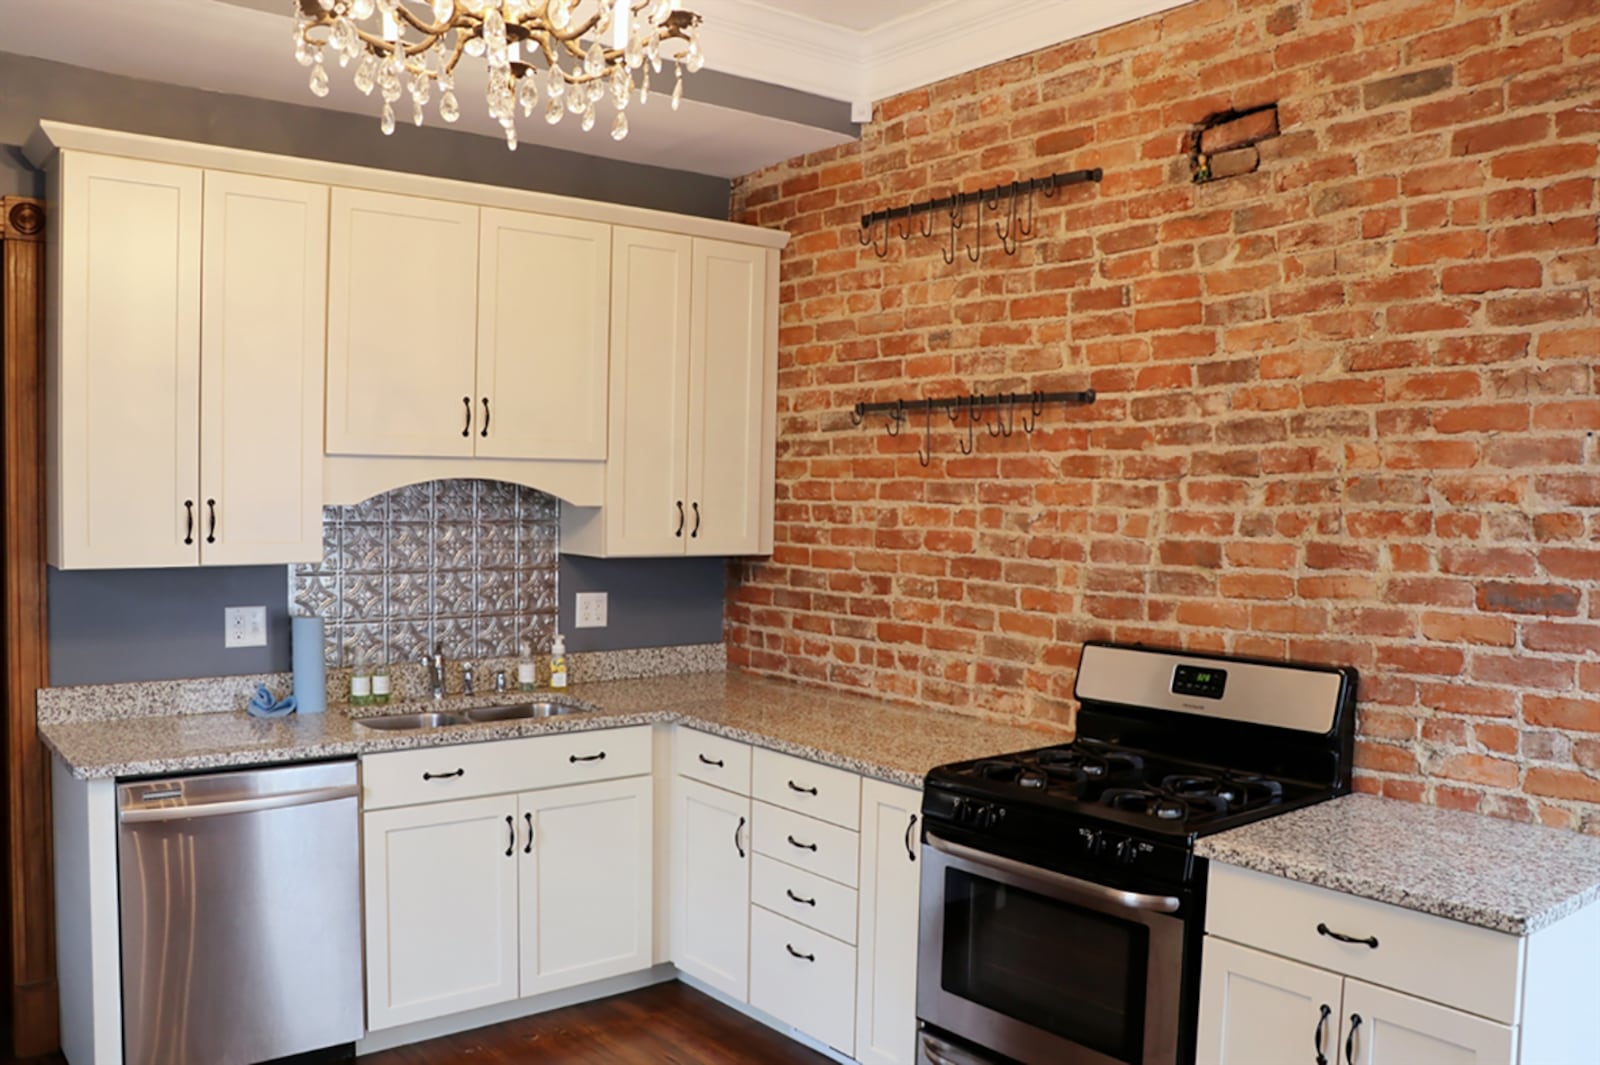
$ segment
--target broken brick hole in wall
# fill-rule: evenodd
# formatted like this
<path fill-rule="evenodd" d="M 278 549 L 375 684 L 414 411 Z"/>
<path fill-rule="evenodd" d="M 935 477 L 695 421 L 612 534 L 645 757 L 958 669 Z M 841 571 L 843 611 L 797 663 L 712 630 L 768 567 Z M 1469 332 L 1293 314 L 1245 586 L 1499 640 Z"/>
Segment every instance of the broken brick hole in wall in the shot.
<path fill-rule="evenodd" d="M 1194 182 L 1203 183 L 1254 172 L 1261 165 L 1258 143 L 1279 136 L 1278 106 L 1274 103 L 1248 109 L 1219 112 L 1202 121 L 1189 135 L 1187 147 Z"/>

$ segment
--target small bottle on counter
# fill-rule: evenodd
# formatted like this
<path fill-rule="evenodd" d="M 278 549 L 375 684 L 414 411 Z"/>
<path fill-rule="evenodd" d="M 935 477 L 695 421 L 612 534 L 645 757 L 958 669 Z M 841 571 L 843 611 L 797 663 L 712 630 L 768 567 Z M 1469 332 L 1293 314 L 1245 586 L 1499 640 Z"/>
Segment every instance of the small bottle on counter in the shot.
<path fill-rule="evenodd" d="M 519 644 L 519 657 L 517 665 L 517 682 L 518 690 L 526 692 L 535 690 L 537 681 L 536 670 L 531 641 L 525 640 Z"/>
<path fill-rule="evenodd" d="M 391 695 L 391 679 L 387 662 L 382 662 L 373 669 L 370 678 L 370 689 L 371 703 L 378 705 L 388 705 Z"/>
<path fill-rule="evenodd" d="M 556 633 L 551 647 L 550 658 L 550 679 L 549 684 L 551 689 L 565 689 L 568 685 L 568 677 L 564 639 L 560 633 Z"/>
<path fill-rule="evenodd" d="M 366 706 L 372 704 L 372 678 L 370 668 L 366 665 L 365 655 L 359 652 L 352 659 L 349 701 L 351 706 Z"/>

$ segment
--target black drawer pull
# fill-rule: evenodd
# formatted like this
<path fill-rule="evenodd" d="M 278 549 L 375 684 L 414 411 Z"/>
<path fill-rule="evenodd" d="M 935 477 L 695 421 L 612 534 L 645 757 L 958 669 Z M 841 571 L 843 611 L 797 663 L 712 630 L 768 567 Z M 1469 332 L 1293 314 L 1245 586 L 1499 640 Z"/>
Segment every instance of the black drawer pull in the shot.
<path fill-rule="evenodd" d="M 747 822 L 746 818 L 741 815 L 733 837 L 739 857 L 743 859 L 746 855 L 741 842 L 741 834 Z"/>
<path fill-rule="evenodd" d="M 604 760 L 607 754 L 603 751 L 596 754 L 587 756 L 579 756 L 573 755 L 569 756 L 569 762 L 572 763 L 596 761 Z"/>
<path fill-rule="evenodd" d="M 509 857 L 514 855 L 516 840 L 516 831 L 513 816 L 507 815 L 505 819 L 508 827 L 508 845 L 505 855 Z"/>
<path fill-rule="evenodd" d="M 216 542 L 217 516 L 216 509 L 216 503 L 215 499 L 206 499 L 209 515 L 209 520 L 208 533 L 206 539 L 207 544 L 211 544 Z"/>
<path fill-rule="evenodd" d="M 525 854 L 530 854 L 533 848 L 534 838 L 534 825 L 531 812 L 526 812 L 525 815 L 528 832 L 527 842 L 523 852 Z"/>
<path fill-rule="evenodd" d="M 470 397 L 463 396 L 463 401 L 465 412 L 465 423 L 461 434 L 463 438 L 469 438 L 473 419 Z"/>
<path fill-rule="evenodd" d="M 674 535 L 679 538 L 683 536 L 686 518 L 683 502 L 677 500 L 676 505 L 678 516 L 678 523 Z"/>
<path fill-rule="evenodd" d="M 1357 1032 L 1362 1024 L 1362 1019 L 1359 1014 L 1353 1013 L 1350 1018 L 1350 1027 L 1345 1046 L 1345 1058 L 1348 1065 L 1355 1065 L 1354 1058 L 1354 1044 Z"/>
<path fill-rule="evenodd" d="M 789 788 L 795 792 L 808 794 L 814 796 L 818 796 L 818 789 L 815 787 L 804 787 L 791 780 L 787 782 Z"/>
<path fill-rule="evenodd" d="M 1380 946 L 1378 940 L 1374 935 L 1363 938 L 1354 937 L 1331 930 L 1325 923 L 1319 923 L 1316 929 L 1319 935 L 1331 938 L 1341 942 L 1352 944 L 1363 944 L 1372 949 L 1376 949 Z"/>
<path fill-rule="evenodd" d="M 1320 1010 L 1320 1017 L 1314 1033 L 1314 1046 L 1316 1054 L 1316 1065 L 1327 1065 L 1327 1059 L 1323 1051 L 1326 1028 L 1332 1011 L 1330 1005 L 1322 1004 Z"/>
<path fill-rule="evenodd" d="M 699 754 L 697 757 L 702 764 L 719 768 L 723 768 L 725 764 L 723 760 L 713 759 L 708 758 L 703 754 Z"/>
<path fill-rule="evenodd" d="M 804 898 L 797 895 L 790 889 L 786 889 L 786 894 L 789 899 L 797 903 L 815 907 L 817 903 L 815 898 Z"/>
<path fill-rule="evenodd" d="M 918 814 L 911 814 L 909 820 L 908 826 L 905 834 L 904 845 L 910 861 L 915 862 L 917 857 L 913 845 L 913 831 L 916 825 L 918 818 Z"/>
<path fill-rule="evenodd" d="M 422 773 L 422 778 L 425 782 L 437 779 L 446 779 L 464 777 L 464 768 L 459 768 L 453 772 L 436 774 L 428 772 Z"/>
<path fill-rule="evenodd" d="M 484 412 L 484 422 L 480 434 L 481 438 L 486 438 L 489 434 L 491 415 L 489 398 L 485 397 L 482 400 Z"/>
<path fill-rule="evenodd" d="M 185 500 L 184 505 L 186 512 L 186 531 L 184 541 L 184 545 L 192 545 L 194 541 L 193 537 L 194 527 L 194 504 L 193 500 Z"/>
<path fill-rule="evenodd" d="M 793 946 L 786 943 L 786 949 L 792 957 L 814 963 L 816 959 L 814 954 L 802 953 L 796 950 Z"/>
<path fill-rule="evenodd" d="M 806 849 L 815 852 L 819 849 L 816 843 L 803 843 L 797 840 L 792 835 L 788 835 L 786 840 L 793 846 L 800 849 Z"/>

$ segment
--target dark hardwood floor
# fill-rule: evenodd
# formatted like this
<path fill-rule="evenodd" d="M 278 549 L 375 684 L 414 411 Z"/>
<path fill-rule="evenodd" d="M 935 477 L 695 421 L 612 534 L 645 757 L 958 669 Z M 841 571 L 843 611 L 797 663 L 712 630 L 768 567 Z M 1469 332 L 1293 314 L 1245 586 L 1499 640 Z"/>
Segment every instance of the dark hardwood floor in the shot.
<path fill-rule="evenodd" d="M 654 1065 L 822 1065 L 829 1060 L 675 980 L 618 996 L 359 1058 L 357 1065 Z M 0 1065 L 65 1065 L 61 1056 L 19 1060 L 0 1054 Z"/>

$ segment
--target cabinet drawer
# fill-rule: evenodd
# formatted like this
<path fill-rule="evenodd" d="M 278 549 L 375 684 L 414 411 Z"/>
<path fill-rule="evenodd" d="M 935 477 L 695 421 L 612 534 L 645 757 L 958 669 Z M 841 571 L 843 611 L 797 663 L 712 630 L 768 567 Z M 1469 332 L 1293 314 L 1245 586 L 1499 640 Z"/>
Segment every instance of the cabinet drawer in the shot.
<path fill-rule="evenodd" d="M 853 773 L 759 747 L 754 752 L 752 771 L 752 795 L 757 799 L 854 830 L 859 828 L 860 794 L 860 777 Z"/>
<path fill-rule="evenodd" d="M 750 1004 L 847 1055 L 853 1053 L 856 951 L 852 946 L 757 907 L 751 909 Z"/>
<path fill-rule="evenodd" d="M 572 732 L 485 743 L 464 744 L 368 755 L 362 758 L 362 807 L 366 810 L 496 794 L 648 774 L 652 765 L 651 726 L 633 726 L 625 728 Z"/>
<path fill-rule="evenodd" d="M 856 943 L 857 917 L 857 891 L 814 874 L 758 854 L 752 865 L 751 895 L 753 903 L 852 945 Z"/>
<path fill-rule="evenodd" d="M 857 885 L 859 841 L 855 832 L 761 802 L 753 804 L 752 850 L 853 888 Z"/>
<path fill-rule="evenodd" d="M 681 726 L 674 732 L 674 772 L 741 795 L 750 795 L 752 753 L 750 745 Z"/>
<path fill-rule="evenodd" d="M 1521 954 L 1519 938 L 1471 925 L 1215 862 L 1211 867 L 1207 909 L 1207 930 L 1210 934 L 1505 1023 L 1516 1023 L 1518 989 L 1521 982 Z M 1357 938 L 1375 937 L 1379 946 L 1344 942 L 1319 932 L 1318 927 Z"/>

